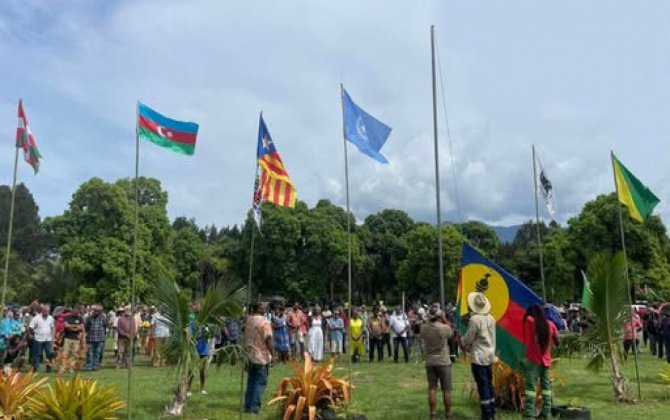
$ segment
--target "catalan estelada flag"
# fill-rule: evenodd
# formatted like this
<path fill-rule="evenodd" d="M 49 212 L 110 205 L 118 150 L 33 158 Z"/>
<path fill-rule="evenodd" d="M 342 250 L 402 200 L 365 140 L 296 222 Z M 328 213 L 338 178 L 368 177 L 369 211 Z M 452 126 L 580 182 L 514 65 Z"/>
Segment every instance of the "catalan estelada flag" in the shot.
<path fill-rule="evenodd" d="M 282 207 L 291 208 L 295 207 L 296 197 L 296 191 L 290 179 L 287 171 L 276 149 L 275 144 L 269 132 L 261 114 L 259 122 L 258 142 L 257 151 L 257 176 L 254 191 L 253 206 L 257 216 L 257 222 L 260 227 L 260 204 L 264 201 L 269 202 Z"/>
<path fill-rule="evenodd" d="M 619 201 L 623 204 L 628 207 L 631 217 L 642 223 L 652 212 L 654 208 L 660 201 L 651 190 L 647 187 L 624 166 L 616 157 L 612 152 L 611 156 L 618 197 Z"/>
<path fill-rule="evenodd" d="M 157 145 L 171 150 L 177 153 L 188 155 L 194 155 L 196 141 L 199 125 L 196 123 L 179 121 L 166 117 L 144 104 L 140 103 L 138 107 L 137 136 L 141 139 L 149 141 Z"/>
<path fill-rule="evenodd" d="M 468 294 L 475 291 L 485 293 L 491 304 L 491 314 L 496 320 L 496 353 L 500 359 L 514 369 L 519 369 L 526 355 L 523 333 L 523 319 L 527 308 L 533 304 L 543 304 L 542 299 L 522 282 L 494 263 L 483 256 L 475 249 L 464 243 L 462 248 L 461 267 L 461 273 L 458 288 L 457 304 L 455 309 L 457 322 L 469 312 L 467 301 Z M 461 326 L 467 329 L 467 324 Z"/>

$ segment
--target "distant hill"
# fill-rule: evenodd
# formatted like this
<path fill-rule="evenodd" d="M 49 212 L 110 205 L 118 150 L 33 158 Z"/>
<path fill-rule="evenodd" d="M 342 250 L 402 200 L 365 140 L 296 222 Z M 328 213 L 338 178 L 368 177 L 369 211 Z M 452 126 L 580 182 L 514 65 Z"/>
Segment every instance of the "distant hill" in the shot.
<path fill-rule="evenodd" d="M 488 226 L 493 229 L 502 243 L 509 243 L 513 241 L 519 228 L 521 227 L 521 225 L 505 226 Z"/>

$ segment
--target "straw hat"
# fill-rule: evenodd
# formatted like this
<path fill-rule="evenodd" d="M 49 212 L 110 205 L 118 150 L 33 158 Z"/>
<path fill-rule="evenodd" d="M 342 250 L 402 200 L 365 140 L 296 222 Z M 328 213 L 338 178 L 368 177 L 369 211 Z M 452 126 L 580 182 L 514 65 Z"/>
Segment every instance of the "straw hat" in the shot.
<path fill-rule="evenodd" d="M 491 305 L 488 299 L 483 293 L 479 292 L 471 292 L 467 298 L 468 305 L 472 312 L 479 314 L 488 314 L 491 309 Z"/>

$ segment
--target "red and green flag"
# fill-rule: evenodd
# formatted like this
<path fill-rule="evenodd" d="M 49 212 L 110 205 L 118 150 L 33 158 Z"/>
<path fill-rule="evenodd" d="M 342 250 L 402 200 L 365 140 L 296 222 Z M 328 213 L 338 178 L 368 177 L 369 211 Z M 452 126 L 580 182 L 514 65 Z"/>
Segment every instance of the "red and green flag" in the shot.
<path fill-rule="evenodd" d="M 18 107 L 18 126 L 16 136 L 16 147 L 23 149 L 25 161 L 33 167 L 35 173 L 37 173 L 39 169 L 39 161 L 41 157 L 34 137 L 30 130 L 28 121 L 22 106 L 22 100 L 20 100 Z"/>
<path fill-rule="evenodd" d="M 480 292 L 486 295 L 491 304 L 491 314 L 496 320 L 496 354 L 505 363 L 514 369 L 518 370 L 526 355 L 523 333 L 523 318 L 528 307 L 534 304 L 543 305 L 542 299 L 522 282 L 494 263 L 483 256 L 474 248 L 464 243 L 463 245 L 457 301 L 455 311 L 457 321 L 462 330 L 467 327 L 460 322 L 461 318 L 469 312 L 467 304 L 467 296 L 472 292 Z"/>
<path fill-rule="evenodd" d="M 194 155 L 196 140 L 199 124 L 192 122 L 185 122 L 172 119 L 164 116 L 141 102 L 138 106 L 138 119 L 137 134 L 139 138 L 184 155 Z"/>

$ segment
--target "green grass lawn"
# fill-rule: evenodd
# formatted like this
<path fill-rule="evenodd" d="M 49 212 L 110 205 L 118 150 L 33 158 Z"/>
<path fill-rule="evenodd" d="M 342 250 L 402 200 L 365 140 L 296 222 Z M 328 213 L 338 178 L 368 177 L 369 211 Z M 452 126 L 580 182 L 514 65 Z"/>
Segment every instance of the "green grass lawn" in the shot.
<path fill-rule="evenodd" d="M 557 403 L 569 403 L 583 405 L 591 409 L 594 419 L 658 419 L 669 418 L 670 400 L 670 388 L 662 384 L 658 373 L 667 364 L 643 352 L 640 359 L 643 402 L 635 405 L 621 404 L 613 401 L 610 383 L 605 373 L 598 376 L 586 372 L 582 359 L 561 360 L 556 370 L 566 384 L 554 389 Z M 398 419 L 414 420 L 428 418 L 426 383 L 422 365 L 413 363 L 406 365 L 387 361 L 381 364 L 369 364 L 365 362 L 354 365 L 355 387 L 351 409 L 364 414 L 371 420 Z M 237 419 L 240 399 L 240 370 L 233 367 L 213 368 L 209 370 L 207 385 L 208 396 L 196 393 L 188 400 L 186 419 Z M 168 368 L 151 368 L 146 357 L 140 356 L 136 367 L 133 371 L 132 408 L 134 419 L 154 419 L 161 418 L 175 384 L 175 377 Z M 460 361 L 453 368 L 453 419 L 478 419 L 478 407 L 469 397 L 472 384 L 468 365 Z M 98 371 L 81 375 L 99 380 L 103 383 L 116 385 L 122 398 L 126 398 L 127 382 L 127 370 L 114 370 L 111 355 L 108 350 L 104 368 Z M 269 384 L 264 397 L 264 403 L 270 399 L 282 377 L 290 374 L 290 367 L 283 365 L 271 368 Z M 260 416 L 243 415 L 244 419 L 274 419 L 278 417 L 276 408 L 264 406 Z M 634 365 L 631 358 L 625 367 L 632 396 L 636 396 Z M 522 418 L 518 413 L 502 412 L 498 418 L 503 419 Z M 343 359 L 340 364 L 342 374 L 346 374 L 347 362 Z"/>

